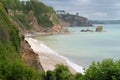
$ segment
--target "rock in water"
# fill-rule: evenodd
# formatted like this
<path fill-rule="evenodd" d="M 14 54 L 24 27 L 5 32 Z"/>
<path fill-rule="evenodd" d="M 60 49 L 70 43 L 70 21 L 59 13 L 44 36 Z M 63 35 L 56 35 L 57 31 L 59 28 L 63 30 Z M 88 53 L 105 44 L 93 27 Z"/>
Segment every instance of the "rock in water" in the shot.
<path fill-rule="evenodd" d="M 96 32 L 105 32 L 105 30 L 103 30 L 103 26 L 97 26 L 96 28 Z"/>
<path fill-rule="evenodd" d="M 85 29 L 87 30 L 82 29 L 81 32 L 95 32 L 93 30 Z"/>

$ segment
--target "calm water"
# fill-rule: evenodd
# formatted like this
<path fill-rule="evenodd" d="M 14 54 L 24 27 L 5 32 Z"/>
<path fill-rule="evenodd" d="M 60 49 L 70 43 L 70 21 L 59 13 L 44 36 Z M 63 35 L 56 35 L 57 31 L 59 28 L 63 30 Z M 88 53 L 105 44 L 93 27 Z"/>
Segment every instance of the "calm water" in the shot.
<path fill-rule="evenodd" d="M 105 30 L 108 32 L 79 32 L 83 29 L 90 29 L 95 30 L 95 27 L 79 27 L 69 28 L 69 30 L 73 33 L 69 34 L 59 35 L 43 36 L 37 37 L 35 38 L 39 40 L 43 43 L 48 46 L 53 50 L 62 55 L 66 57 L 73 62 L 77 63 L 77 64 L 86 68 L 87 67 L 91 64 L 92 61 L 100 61 L 107 58 L 111 58 L 116 59 L 114 60 L 120 59 L 120 25 L 103 25 Z"/>

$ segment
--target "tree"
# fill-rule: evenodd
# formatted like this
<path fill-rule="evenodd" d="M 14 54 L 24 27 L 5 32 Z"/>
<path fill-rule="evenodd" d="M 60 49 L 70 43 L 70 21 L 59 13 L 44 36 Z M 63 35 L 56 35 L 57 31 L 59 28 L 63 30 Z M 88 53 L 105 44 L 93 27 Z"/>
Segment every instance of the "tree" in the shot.
<path fill-rule="evenodd" d="M 45 80 L 56 80 L 55 72 L 53 71 L 48 70 L 46 73 Z"/>
<path fill-rule="evenodd" d="M 120 60 L 116 61 L 113 61 L 113 59 L 107 59 L 103 60 L 100 64 L 100 62 L 95 63 L 95 62 L 91 63 L 93 64 L 91 65 L 90 66 L 86 71 L 84 76 L 84 80 L 120 80 Z"/>
<path fill-rule="evenodd" d="M 74 77 L 69 70 L 67 66 L 61 65 L 56 65 L 56 70 L 55 68 L 54 72 L 55 70 L 56 80 L 74 80 Z"/>

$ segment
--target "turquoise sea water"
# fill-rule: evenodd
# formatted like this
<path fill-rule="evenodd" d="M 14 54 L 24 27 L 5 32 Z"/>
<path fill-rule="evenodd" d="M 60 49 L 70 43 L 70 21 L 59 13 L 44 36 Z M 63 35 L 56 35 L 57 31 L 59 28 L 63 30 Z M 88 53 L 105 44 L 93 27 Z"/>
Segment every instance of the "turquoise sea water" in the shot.
<path fill-rule="evenodd" d="M 108 32 L 79 32 L 83 29 L 90 29 L 95 30 L 95 27 L 73 27 L 68 29 L 73 33 L 67 34 L 56 35 L 46 36 L 37 36 L 36 39 L 40 41 L 61 55 L 62 55 L 66 57 L 71 61 L 77 64 L 86 68 L 90 65 L 92 61 L 100 61 L 107 58 L 111 58 L 116 59 L 114 60 L 120 59 L 120 25 L 103 25 L 105 30 Z"/>

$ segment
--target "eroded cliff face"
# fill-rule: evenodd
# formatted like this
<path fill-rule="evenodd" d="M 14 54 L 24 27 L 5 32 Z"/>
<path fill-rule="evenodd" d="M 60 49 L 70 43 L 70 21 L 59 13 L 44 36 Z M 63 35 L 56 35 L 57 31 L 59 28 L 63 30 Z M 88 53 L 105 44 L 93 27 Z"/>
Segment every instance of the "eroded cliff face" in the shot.
<path fill-rule="evenodd" d="M 39 60 L 38 55 L 39 54 L 34 53 L 34 52 L 31 48 L 31 47 L 27 41 L 23 39 L 22 38 L 21 45 L 21 50 L 20 50 L 23 62 L 24 62 L 30 66 L 31 67 L 33 67 L 40 70 L 44 70 L 43 69 Z"/>
<path fill-rule="evenodd" d="M 27 41 L 26 42 L 22 36 L 23 35 L 27 34 L 25 33 L 31 33 L 33 34 L 37 32 L 43 33 L 41 32 L 48 33 L 59 33 L 64 32 L 63 28 L 60 26 L 57 15 L 56 15 L 54 10 L 51 7 L 47 6 L 40 2 L 36 0 L 31 0 L 26 2 L 26 4 L 23 3 L 18 0 L 17 2 L 18 5 L 19 3 L 19 6 L 13 3 L 17 3 L 15 2 L 9 1 L 12 3 L 10 3 L 6 1 L 7 6 L 6 4 L 6 6 L 8 11 L 10 21 L 19 29 L 19 34 L 21 38 L 21 43 L 20 47 L 21 45 L 20 51 L 22 58 L 23 61 L 30 66 L 32 66 L 36 68 L 37 69 L 43 69 L 40 62 L 37 54 L 32 50 L 30 45 L 29 45 Z"/>
<path fill-rule="evenodd" d="M 34 12 L 32 10 L 30 11 L 26 14 L 22 13 L 23 12 L 16 10 L 18 11 L 8 10 L 8 12 L 11 18 L 10 20 L 15 24 L 20 31 L 20 32 L 24 33 L 28 33 L 41 32 L 59 32 L 63 31 L 63 30 L 59 23 L 57 23 L 53 22 L 53 26 L 51 27 L 46 27 L 39 25 L 37 18 L 35 16 Z M 19 18 L 14 19 L 12 18 L 17 16 L 24 16 L 24 18 L 25 22 L 28 22 L 26 23 L 25 23 L 21 21 L 21 18 L 19 21 Z M 55 14 L 50 14 L 49 20 L 50 19 L 52 22 L 55 16 L 57 18 Z M 28 26 L 30 27 L 27 27 Z"/>
<path fill-rule="evenodd" d="M 21 11 L 17 11 L 9 10 L 8 11 L 10 18 L 11 22 L 13 22 L 19 30 L 20 31 L 21 41 L 21 47 L 20 51 L 23 62 L 24 62 L 30 66 L 31 67 L 35 67 L 37 69 L 43 70 L 42 66 L 40 62 L 38 54 L 35 53 L 31 48 L 31 47 L 27 41 L 26 42 L 22 36 L 23 34 L 28 33 L 40 32 L 55 33 L 63 32 L 63 31 L 62 27 L 58 24 L 54 23 L 55 24 L 51 27 L 43 27 L 40 25 L 39 24 L 37 18 L 35 16 L 34 12 L 32 10 L 28 12 L 28 13 L 24 15 L 25 14 Z M 29 29 L 25 27 L 26 25 L 25 23 L 20 21 L 18 17 L 17 20 L 15 20 L 11 17 L 15 17 L 17 16 L 24 16 L 25 21 L 26 19 L 27 25 L 31 26 Z M 50 20 L 52 21 L 54 18 L 55 14 L 51 14 Z"/>
<path fill-rule="evenodd" d="M 40 30 L 41 26 L 39 26 L 39 25 L 33 11 L 32 10 L 27 13 L 29 14 L 25 16 L 25 18 L 29 23 L 27 24 L 31 26 L 30 30 L 33 31 L 31 30 L 36 31 L 40 31 L 41 29 Z"/>
<path fill-rule="evenodd" d="M 10 20 L 18 27 L 21 32 L 26 33 L 42 32 L 57 32 L 55 31 L 60 32 L 62 29 L 62 27 L 61 27 L 59 23 L 58 18 L 53 8 L 49 6 L 48 6 L 41 2 L 37 0 L 21 1 L 17 0 L 17 1 L 15 0 L 13 1 L 2 1 L 4 2 L 6 7 L 7 7 L 9 16 L 10 16 Z M 59 28 L 60 26 L 61 28 Z"/>

